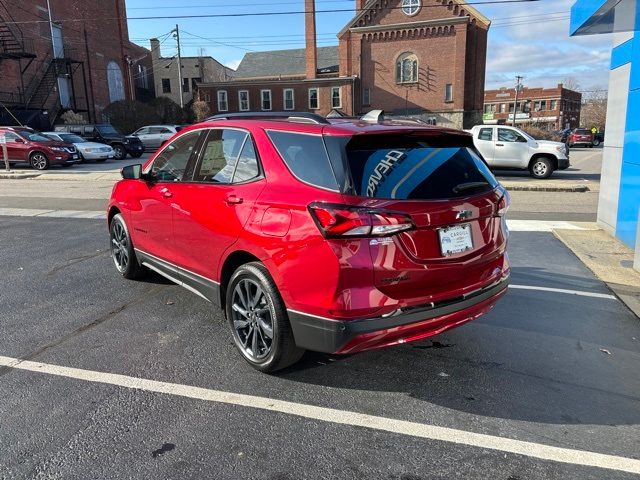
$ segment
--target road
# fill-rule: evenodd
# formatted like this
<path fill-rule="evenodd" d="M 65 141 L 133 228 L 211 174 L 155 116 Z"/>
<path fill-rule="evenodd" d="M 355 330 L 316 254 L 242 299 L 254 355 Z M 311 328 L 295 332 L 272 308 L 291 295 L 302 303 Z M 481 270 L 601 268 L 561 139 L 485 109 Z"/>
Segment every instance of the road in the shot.
<path fill-rule="evenodd" d="M 554 173 L 554 178 L 576 179 L 576 182 L 591 185 L 592 191 L 582 193 L 534 192 L 512 192 L 512 206 L 510 210 L 510 218 L 516 219 L 541 220 L 595 221 L 599 194 L 599 182 L 602 157 L 602 149 L 573 149 L 571 155 L 573 166 L 568 170 Z M 2 187 L 0 191 L 0 208 L 18 208 L 80 210 L 104 210 L 112 188 L 113 181 L 42 180 L 38 179 L 22 180 L 2 180 Z M 77 165 L 70 169 L 52 169 L 51 172 L 64 178 L 75 171 L 82 180 L 82 174 L 93 172 L 116 172 L 123 166 L 143 162 L 149 154 L 140 159 L 128 159 L 124 161 L 112 161 L 101 164 L 90 163 Z M 499 171 L 495 172 L 501 180 L 528 177 L 527 172 L 509 172 Z"/>
<path fill-rule="evenodd" d="M 592 453 L 614 455 L 613 468 L 639 468 L 640 434 L 640 378 L 636 373 L 640 354 L 640 322 L 550 233 L 513 232 L 509 251 L 516 285 L 492 313 L 433 340 L 347 357 L 307 354 L 302 363 L 273 377 L 255 372 L 235 351 L 226 321 L 210 304 L 155 275 L 134 283 L 117 276 L 108 253 L 104 221 L 39 218 L 0 217 L 0 262 L 4 272 L 0 298 L 3 311 L 0 332 L 0 426 L 0 478 L 106 478 L 405 479 L 631 479 L 632 473 L 587 466 L 602 459 Z M 512 453 L 524 441 L 526 454 Z M 560 289 L 552 292 L 535 290 L 540 286 Z"/>

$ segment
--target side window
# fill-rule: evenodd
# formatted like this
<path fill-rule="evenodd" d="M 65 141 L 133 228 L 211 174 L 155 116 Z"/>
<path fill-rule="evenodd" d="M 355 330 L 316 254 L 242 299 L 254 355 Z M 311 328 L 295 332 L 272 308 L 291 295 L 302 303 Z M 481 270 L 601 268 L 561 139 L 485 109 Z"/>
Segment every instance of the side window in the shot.
<path fill-rule="evenodd" d="M 498 131 L 498 141 L 505 142 L 521 142 L 526 141 L 523 137 L 516 132 L 512 130 L 499 128 Z"/>
<path fill-rule="evenodd" d="M 338 190 L 337 181 L 328 158 L 322 136 L 320 136 L 278 131 L 269 131 L 268 135 L 289 169 L 297 178 L 308 184 L 333 190 Z"/>
<path fill-rule="evenodd" d="M 246 182 L 258 176 L 260 172 L 259 170 L 257 158 L 254 145 L 251 138 L 247 138 L 238 160 L 236 169 L 233 178 L 233 183 L 237 183 Z"/>
<path fill-rule="evenodd" d="M 200 136 L 200 132 L 190 132 L 178 138 L 166 147 L 155 160 L 151 169 L 151 173 L 158 181 L 171 182 L 178 182 L 182 180 L 186 167 Z"/>
<path fill-rule="evenodd" d="M 81 132 L 85 135 L 83 136 L 91 137 L 95 136 L 96 132 L 96 129 L 93 127 L 84 127 L 84 132 Z M 74 133 L 76 132 L 71 132 Z"/>
<path fill-rule="evenodd" d="M 493 128 L 484 128 L 480 130 L 478 138 L 480 140 L 487 141 L 491 141 L 492 139 Z"/>
<path fill-rule="evenodd" d="M 147 135 L 149 132 L 149 128 L 147 127 L 146 127 L 139 129 L 136 133 L 136 135 Z"/>
<path fill-rule="evenodd" d="M 4 132 L 4 138 L 6 143 L 14 142 L 21 137 L 13 133 L 9 132 Z"/>
<path fill-rule="evenodd" d="M 248 136 L 246 132 L 234 130 L 211 130 L 207 140 L 203 148 L 202 158 L 196 170 L 194 177 L 194 181 L 200 182 L 221 183 L 226 184 L 231 183 L 237 160 Z"/>

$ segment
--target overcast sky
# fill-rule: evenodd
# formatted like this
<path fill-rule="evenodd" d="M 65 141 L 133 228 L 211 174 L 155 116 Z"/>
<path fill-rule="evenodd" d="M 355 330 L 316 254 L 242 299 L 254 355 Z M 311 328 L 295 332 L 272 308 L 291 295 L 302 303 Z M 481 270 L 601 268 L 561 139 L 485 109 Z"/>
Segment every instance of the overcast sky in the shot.
<path fill-rule="evenodd" d="M 607 86 L 611 38 L 607 35 L 569 38 L 569 12 L 574 0 L 540 0 L 524 3 L 475 5 L 477 9 L 493 21 L 490 31 L 486 83 L 487 89 L 513 85 L 515 75 L 523 75 L 527 86 L 552 86 L 570 77 L 576 78 L 583 90 Z M 304 48 L 304 20 L 303 15 L 276 16 L 136 20 L 130 17 L 222 14 L 254 12 L 304 11 L 304 0 L 247 0 L 240 2 L 233 0 L 182 0 L 178 7 L 175 0 L 127 0 L 130 36 L 132 40 L 148 48 L 151 36 L 163 39 L 162 47 L 163 55 L 171 56 L 176 54 L 176 41 L 166 34 L 178 23 L 182 32 L 182 41 L 186 55 L 197 55 L 200 48 L 226 65 L 236 68 L 246 51 Z M 317 22 L 318 42 L 320 46 L 337 44 L 336 34 L 352 17 L 354 12 L 318 13 Z M 316 0 L 316 10 L 348 10 L 354 8 L 354 0 Z M 422 0 L 428 5 L 435 0 Z"/>

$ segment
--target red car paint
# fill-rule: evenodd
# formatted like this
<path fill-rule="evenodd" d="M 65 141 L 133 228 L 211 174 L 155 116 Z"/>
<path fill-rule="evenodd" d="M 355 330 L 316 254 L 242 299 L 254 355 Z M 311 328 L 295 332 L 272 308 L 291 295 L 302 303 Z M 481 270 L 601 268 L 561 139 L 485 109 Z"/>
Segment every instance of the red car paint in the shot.
<path fill-rule="evenodd" d="M 491 187 L 481 193 L 429 200 L 372 198 L 309 184 L 293 174 L 269 135 L 275 132 L 288 132 L 347 142 L 401 136 L 429 143 L 431 139 L 460 141 L 473 152 L 472 138 L 463 132 L 441 128 L 387 122 L 374 124 L 344 119 L 328 125 L 267 120 L 230 119 L 205 122 L 180 131 L 165 147 L 188 133 L 214 129 L 239 129 L 248 133 L 259 158 L 261 174 L 252 181 L 238 184 L 215 184 L 190 181 L 168 182 L 124 179 L 115 185 L 108 209 L 109 220 L 118 212 L 125 217 L 134 247 L 174 268 L 177 281 L 182 271 L 220 291 L 211 301 L 223 303 L 229 265 L 241 258 L 252 257 L 263 263 L 273 278 L 286 305 L 296 342 L 300 347 L 334 353 L 350 353 L 421 339 L 463 324 L 491 310 L 506 291 L 510 269 L 506 251 L 508 234 L 504 216 L 509 204 L 508 194 L 491 176 Z M 469 250 L 444 256 L 439 243 L 440 229 L 469 223 L 473 244 Z M 373 227 L 402 229 L 389 235 L 373 236 Z M 309 333 L 309 322 L 323 322 L 323 333 Z M 149 172 L 163 148 L 144 164 L 142 172 Z M 366 232 L 360 236 L 343 236 L 344 231 L 359 228 Z"/>
<path fill-rule="evenodd" d="M 6 139 L 7 151 L 10 163 L 29 163 L 32 154 L 39 152 L 43 153 L 47 158 L 50 165 L 69 165 L 80 162 L 80 158 L 76 147 L 68 143 L 50 140 L 37 132 L 27 128 L 0 128 L 0 136 Z M 37 135 L 37 138 L 44 138 L 40 141 L 31 139 L 33 135 Z"/>

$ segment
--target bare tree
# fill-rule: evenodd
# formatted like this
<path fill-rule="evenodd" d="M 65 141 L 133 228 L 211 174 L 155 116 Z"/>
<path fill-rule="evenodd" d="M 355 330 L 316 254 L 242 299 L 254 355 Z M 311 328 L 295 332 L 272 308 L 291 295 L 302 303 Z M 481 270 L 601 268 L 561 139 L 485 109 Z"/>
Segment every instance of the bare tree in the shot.
<path fill-rule="evenodd" d="M 581 124 L 586 128 L 591 128 L 595 127 L 599 130 L 604 130 L 606 126 L 607 100 L 607 90 L 599 87 L 594 87 L 594 88 L 585 93 L 581 113 Z"/>
<path fill-rule="evenodd" d="M 574 77 L 566 77 L 563 81 L 562 83 L 564 87 L 565 88 L 574 91 L 580 91 L 581 86 L 578 80 Z"/>

